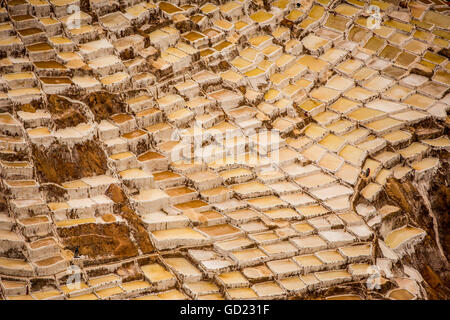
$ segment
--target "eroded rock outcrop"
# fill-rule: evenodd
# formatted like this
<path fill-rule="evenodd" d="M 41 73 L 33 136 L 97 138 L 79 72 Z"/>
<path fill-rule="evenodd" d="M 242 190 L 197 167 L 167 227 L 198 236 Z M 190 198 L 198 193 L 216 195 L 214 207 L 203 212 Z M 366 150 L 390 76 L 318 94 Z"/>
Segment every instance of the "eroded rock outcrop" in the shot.
<path fill-rule="evenodd" d="M 81 105 L 67 98 L 61 96 L 55 95 L 50 95 L 48 98 L 48 108 L 52 116 L 53 122 L 55 123 L 56 129 L 63 129 L 69 127 L 74 127 L 82 123 L 87 122 L 87 117 L 80 111 L 82 110 Z"/>
<path fill-rule="evenodd" d="M 84 224 L 71 227 L 58 229 L 58 234 L 62 239 L 65 246 L 70 250 L 75 251 L 77 248 L 80 255 L 84 255 L 91 259 L 100 258 L 112 258 L 121 259 L 138 255 L 138 249 L 131 240 L 128 227 L 122 223 L 109 223 L 107 224 Z"/>
<path fill-rule="evenodd" d="M 386 193 L 391 200 L 402 208 L 403 213 L 397 218 L 406 223 L 411 224 L 426 231 L 426 235 L 423 241 L 401 258 L 401 264 L 397 264 L 397 268 L 402 268 L 402 264 L 415 268 L 423 278 L 422 284 L 429 299 L 447 299 L 450 295 L 450 278 L 448 260 L 449 254 L 448 229 L 449 231 L 450 193 L 449 181 L 450 173 L 447 155 L 440 158 L 442 162 L 439 169 L 430 174 L 420 177 L 416 176 L 402 182 L 393 178 L 388 180 L 386 187 Z"/>
<path fill-rule="evenodd" d="M 99 122 L 100 121 L 109 118 L 112 114 L 120 113 L 125 111 L 125 106 L 122 100 L 119 95 L 114 94 L 104 91 L 98 91 L 90 94 L 85 98 L 86 104 L 88 105 L 95 117 L 95 121 Z"/>
<path fill-rule="evenodd" d="M 142 222 L 138 215 L 131 209 L 128 199 L 126 195 L 120 187 L 116 185 L 111 185 L 108 189 L 106 194 L 115 202 L 115 211 L 128 222 L 132 233 L 139 247 L 144 254 L 153 252 L 154 248 L 149 237 L 148 232 L 145 226 Z"/>
<path fill-rule="evenodd" d="M 70 148 L 66 145 L 53 144 L 49 147 L 45 148 L 33 145 L 32 150 L 33 159 L 37 170 L 37 174 L 41 182 L 50 182 L 59 183 L 91 176 L 104 174 L 107 169 L 106 156 L 103 150 L 96 141 L 87 141 L 83 143 L 75 144 L 73 148 Z"/>

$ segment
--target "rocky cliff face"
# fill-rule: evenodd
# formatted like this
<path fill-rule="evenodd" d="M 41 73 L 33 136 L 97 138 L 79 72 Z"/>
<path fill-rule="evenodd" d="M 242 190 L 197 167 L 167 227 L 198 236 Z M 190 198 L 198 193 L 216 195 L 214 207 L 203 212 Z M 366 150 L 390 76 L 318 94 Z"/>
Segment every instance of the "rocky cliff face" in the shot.
<path fill-rule="evenodd" d="M 78 179 L 95 175 L 100 175 L 105 174 L 107 167 L 106 156 L 103 150 L 95 140 L 90 140 L 85 142 L 75 144 L 72 149 L 65 145 L 60 145 L 55 143 L 46 148 L 35 146 L 32 149 L 32 155 L 37 171 L 37 175 L 41 182 L 47 182 L 60 183 Z"/>
<path fill-rule="evenodd" d="M 441 159 L 440 166 L 421 176 L 412 176 L 402 181 L 394 178 L 389 180 L 386 185 L 386 192 L 388 199 L 400 206 L 403 213 L 395 219 L 401 223 L 405 223 L 413 225 L 426 231 L 427 235 L 422 243 L 416 246 L 400 259 L 394 266 L 394 271 L 401 273 L 404 268 L 413 268 L 420 274 L 416 274 L 419 283 L 423 288 L 424 298 L 433 299 L 448 299 L 450 295 L 450 276 L 448 259 L 449 255 L 449 239 L 448 235 L 450 206 L 450 172 L 448 152 L 443 152 L 435 155 Z M 391 224 L 391 228 L 396 225 Z"/>
<path fill-rule="evenodd" d="M 49 95 L 48 100 L 48 108 L 52 116 L 56 129 L 63 129 L 69 127 L 74 127 L 82 123 L 87 122 L 87 117 L 82 113 L 82 109 L 81 104 L 64 97 L 56 95 Z"/>
<path fill-rule="evenodd" d="M 97 91 L 87 95 L 84 100 L 91 110 L 95 117 L 95 121 L 99 122 L 100 121 L 109 118 L 111 115 L 124 112 L 125 110 L 125 105 L 123 101 L 118 94 L 112 94 L 108 92 L 102 91 Z"/>
<path fill-rule="evenodd" d="M 450 240 L 449 236 L 450 224 L 450 170 L 448 153 L 441 156 L 442 163 L 441 167 L 432 175 L 418 179 L 414 179 L 412 183 L 413 187 L 411 191 L 419 194 L 418 204 L 414 205 L 412 210 L 413 218 L 420 227 L 427 231 L 427 236 L 423 244 L 415 248 L 415 252 L 409 256 L 404 258 L 405 264 L 413 266 L 419 271 L 425 282 L 425 289 L 429 299 L 450 299 L 450 272 L 448 259 L 450 256 Z"/>
<path fill-rule="evenodd" d="M 379 272 L 374 272 L 374 280 L 380 276 L 379 288 L 372 289 L 366 279 L 315 291 L 302 298 L 311 299 L 321 299 L 332 296 L 338 296 L 343 299 L 352 299 L 352 297 L 362 297 L 366 299 L 385 299 L 390 291 L 402 288 L 407 288 L 419 298 L 435 300 L 441 299 L 448 300 L 450 296 L 450 272 L 448 260 L 449 254 L 449 239 L 450 187 L 449 183 L 450 175 L 449 157 L 447 151 L 434 154 L 442 160 L 440 166 L 424 175 L 418 176 L 413 175 L 401 180 L 394 178 L 389 179 L 384 190 L 385 194 L 380 197 L 378 205 L 383 206 L 387 204 L 396 205 L 402 209 L 393 216 L 387 217 L 374 226 L 377 233 L 375 239 L 382 238 L 393 230 L 405 225 L 411 225 L 425 230 L 427 234 L 421 243 L 408 249 L 400 256 L 381 247 L 379 242 L 375 241 L 376 247 L 373 258 L 372 264 L 380 266 Z"/>

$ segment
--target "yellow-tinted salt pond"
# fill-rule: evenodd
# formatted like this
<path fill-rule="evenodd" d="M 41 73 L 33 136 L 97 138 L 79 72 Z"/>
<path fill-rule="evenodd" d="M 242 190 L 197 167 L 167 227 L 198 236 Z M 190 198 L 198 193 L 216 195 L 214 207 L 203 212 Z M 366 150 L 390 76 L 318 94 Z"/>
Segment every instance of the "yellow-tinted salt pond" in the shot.
<path fill-rule="evenodd" d="M 178 239 L 197 239 L 202 240 L 207 238 L 200 233 L 190 228 L 175 228 L 173 229 L 161 230 L 157 231 L 153 231 L 152 233 L 157 240 Z"/>
<path fill-rule="evenodd" d="M 81 180 L 75 180 L 73 181 L 62 183 L 62 185 L 64 188 L 71 189 L 88 188 L 90 186 Z"/>
<path fill-rule="evenodd" d="M 60 63 L 56 61 L 35 61 L 37 62 L 33 62 L 33 63 L 37 68 L 48 69 L 66 69 L 66 67 Z"/>
<path fill-rule="evenodd" d="M 116 281 L 120 280 L 120 277 L 114 274 L 109 274 L 107 275 L 101 276 L 94 278 L 89 279 L 88 284 L 93 287 L 101 285 L 112 282 L 116 282 Z"/>
<path fill-rule="evenodd" d="M 181 210 L 197 209 L 203 207 L 208 206 L 208 203 L 205 202 L 200 200 L 194 200 L 175 205 L 175 207 Z"/>
<path fill-rule="evenodd" d="M 154 264 L 145 265 L 140 267 L 146 277 L 147 278 L 152 282 L 164 281 L 165 280 L 174 279 L 174 276 L 162 266 L 161 265 L 157 263 L 152 263 Z"/>
<path fill-rule="evenodd" d="M 22 44 L 21 40 L 17 37 L 15 36 L 11 36 L 13 37 L 8 37 L 1 39 L 0 40 L 0 45 L 3 46 L 17 44 Z"/>
<path fill-rule="evenodd" d="M 349 294 L 345 295 L 340 295 L 330 296 L 325 299 L 329 300 L 362 300 L 362 298 L 358 295 Z"/>
<path fill-rule="evenodd" d="M 35 186 L 37 185 L 36 181 L 32 180 L 7 180 L 6 182 L 9 186 L 16 187 L 24 187 Z"/>
<path fill-rule="evenodd" d="M 396 300 L 411 300 L 415 298 L 415 296 L 407 290 L 405 289 L 399 288 L 391 291 L 388 296 L 389 296 L 389 298 Z"/>
<path fill-rule="evenodd" d="M 211 237 L 216 237 L 227 236 L 236 235 L 240 233 L 241 231 L 237 228 L 231 225 L 228 224 L 209 226 L 204 227 L 200 227 L 197 229 Z"/>
<path fill-rule="evenodd" d="M 390 248 L 394 249 L 398 247 L 405 242 L 419 235 L 424 234 L 425 234 L 425 231 L 421 229 L 409 226 L 405 226 L 403 227 L 395 230 L 388 234 L 386 238 L 385 237 L 385 242 Z"/>
<path fill-rule="evenodd" d="M 11 259 L 0 257 L 0 266 L 8 268 L 17 269 L 23 269 L 28 271 L 32 271 L 33 269 L 31 265 L 27 262 L 21 260 L 15 259 Z"/>
<path fill-rule="evenodd" d="M 52 238 L 45 238 L 47 239 L 43 239 L 35 241 L 29 244 L 32 249 L 42 248 L 41 247 L 49 246 L 55 244 L 55 245 L 57 244 L 55 240 Z"/>
<path fill-rule="evenodd" d="M 424 158 L 426 159 L 412 163 L 411 166 L 414 169 L 418 171 L 422 171 L 427 170 L 431 168 L 437 167 L 437 166 L 439 163 L 439 158 Z"/>
<path fill-rule="evenodd" d="M 51 298 L 53 297 L 60 296 L 62 293 L 55 289 L 51 290 L 50 290 L 35 292 L 31 293 L 32 296 L 39 300 L 41 300 Z"/>
<path fill-rule="evenodd" d="M 178 7 L 168 2 L 160 2 L 159 4 L 159 8 L 163 11 L 169 14 L 171 14 L 177 12 L 181 12 L 182 10 Z"/>
<path fill-rule="evenodd" d="M 42 128 L 28 129 L 27 132 L 30 137 L 34 137 L 47 136 L 51 134 L 48 128 L 44 127 L 40 127 Z"/>
<path fill-rule="evenodd" d="M 34 74 L 31 72 L 19 72 L 15 73 L 11 73 L 2 75 L 3 78 L 7 81 L 19 80 L 32 79 L 34 78 Z"/>
<path fill-rule="evenodd" d="M 243 276 L 241 272 L 237 271 L 231 271 L 233 272 L 228 272 L 218 275 L 218 278 L 226 284 L 235 284 L 248 283 L 247 279 Z"/>
<path fill-rule="evenodd" d="M 103 299 L 108 298 L 112 296 L 120 294 L 124 292 L 125 291 L 118 286 L 115 287 L 109 288 L 96 291 L 95 293 L 99 298 Z"/>
<path fill-rule="evenodd" d="M 227 292 L 231 299 L 256 299 L 259 297 L 258 296 L 255 292 L 255 291 L 250 288 L 232 288 L 234 289 L 229 289 Z"/>
<path fill-rule="evenodd" d="M 249 16 L 254 21 L 258 23 L 262 23 L 267 21 L 271 19 L 273 16 L 273 14 L 267 12 L 262 10 L 259 11 Z"/>
<path fill-rule="evenodd" d="M 273 196 L 265 196 L 267 197 L 263 197 L 252 199 L 246 201 L 252 205 L 264 207 L 274 207 L 278 206 L 283 205 L 286 203 L 277 197 Z"/>
<path fill-rule="evenodd" d="M 150 288 L 150 284 L 148 282 L 140 280 L 136 280 L 138 281 L 132 281 L 124 283 L 122 283 L 121 287 L 127 292 L 133 291 L 136 290 L 144 290 Z"/>
<path fill-rule="evenodd" d="M 252 248 L 250 249 L 246 249 L 242 250 L 234 251 L 231 253 L 239 260 L 248 260 L 262 258 L 267 256 L 259 249 L 257 248 Z"/>
<path fill-rule="evenodd" d="M 168 265 L 173 269 L 180 273 L 184 274 L 185 275 L 201 275 L 200 271 L 186 259 L 185 258 L 177 257 L 172 257 L 168 258 L 163 258 L 167 265 Z"/>
<path fill-rule="evenodd" d="M 25 282 L 16 281 L 2 280 L 1 282 L 2 286 L 6 289 L 12 289 L 23 288 L 27 286 L 27 283 Z"/>
<path fill-rule="evenodd" d="M 171 171 L 163 171 L 159 172 L 154 172 L 153 175 L 155 181 L 160 181 L 168 179 L 180 178 L 181 176 L 178 174 Z"/>
<path fill-rule="evenodd" d="M 293 258 L 293 259 L 299 266 L 303 268 L 320 267 L 323 265 L 323 262 L 314 255 L 304 255 L 300 256 L 297 256 Z"/>
<path fill-rule="evenodd" d="M 72 81 L 67 77 L 40 77 L 40 79 L 43 83 L 48 84 L 72 84 Z"/>
<path fill-rule="evenodd" d="M 178 187 L 166 189 L 164 190 L 169 196 L 173 197 L 187 194 L 196 192 L 196 191 L 190 188 L 182 186 L 183 187 Z"/>
<path fill-rule="evenodd" d="M 27 49 L 30 51 L 36 52 L 41 51 L 46 51 L 54 49 L 48 44 L 43 42 L 42 43 L 38 43 L 27 46 Z"/>
<path fill-rule="evenodd" d="M 118 83 L 123 80 L 127 78 L 129 76 L 127 73 L 123 72 L 117 72 L 117 73 L 101 78 L 101 82 L 105 85 L 113 84 L 114 83 Z"/>
<path fill-rule="evenodd" d="M 306 222 L 301 222 L 299 223 L 293 224 L 292 227 L 293 228 L 301 234 L 313 233 L 312 232 L 316 229 Z"/>
<path fill-rule="evenodd" d="M 134 156 L 135 155 L 131 152 L 126 151 L 128 152 L 116 153 L 118 154 L 113 154 L 110 156 L 109 157 L 113 160 L 119 160 L 129 158 Z"/>
<path fill-rule="evenodd" d="M 196 41 L 197 40 L 205 38 L 205 35 L 202 34 L 198 32 L 192 31 L 182 36 L 184 37 L 184 38 L 192 42 Z"/>
<path fill-rule="evenodd" d="M 201 6 L 201 11 L 206 14 L 210 13 L 216 10 L 218 10 L 218 7 L 215 5 L 211 3 L 209 3 L 205 4 L 202 8 Z"/>
<path fill-rule="evenodd" d="M 93 218 L 86 218 L 84 219 L 76 219 L 64 220 L 55 222 L 56 226 L 59 227 L 68 227 L 77 225 L 81 224 L 90 223 L 95 223 L 97 219 Z"/>
<path fill-rule="evenodd" d="M 313 206 L 297 207 L 296 209 L 300 214 L 306 218 L 312 217 L 324 214 L 328 212 L 328 210 L 322 206 L 320 205 L 311 205 Z"/>

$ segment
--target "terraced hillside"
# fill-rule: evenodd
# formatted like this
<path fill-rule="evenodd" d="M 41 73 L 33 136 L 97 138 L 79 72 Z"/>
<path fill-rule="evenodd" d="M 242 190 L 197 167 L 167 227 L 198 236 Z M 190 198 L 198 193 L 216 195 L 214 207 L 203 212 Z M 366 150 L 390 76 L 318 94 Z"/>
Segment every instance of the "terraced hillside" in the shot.
<path fill-rule="evenodd" d="M 450 207 L 449 167 L 450 85 L 450 7 L 440 0 L 395 1 L 327 0 L 312 1 L 266 0 L 154 1 L 130 0 L 13 0 L 0 2 L 0 300 L 29 299 L 446 299 L 450 297 L 448 258 L 450 250 L 449 217 Z"/>

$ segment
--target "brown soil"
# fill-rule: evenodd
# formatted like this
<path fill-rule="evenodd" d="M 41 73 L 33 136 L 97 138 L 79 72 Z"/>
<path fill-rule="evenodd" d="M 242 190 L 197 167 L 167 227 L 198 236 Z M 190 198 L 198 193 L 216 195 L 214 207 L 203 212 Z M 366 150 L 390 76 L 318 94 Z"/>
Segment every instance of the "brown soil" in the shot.
<path fill-rule="evenodd" d="M 7 202 L 3 193 L 0 193 L 0 211 L 3 212 L 9 209 L 8 208 Z"/>
<path fill-rule="evenodd" d="M 95 121 L 99 122 L 100 121 L 109 118 L 110 115 L 113 114 L 125 112 L 126 109 L 124 104 L 118 95 L 111 94 L 105 91 L 97 91 L 99 92 L 94 92 L 88 95 L 86 99 L 87 104 L 95 115 Z"/>
<path fill-rule="evenodd" d="M 422 243 L 415 247 L 415 253 L 402 257 L 402 262 L 407 265 L 414 267 L 419 271 L 426 282 L 424 286 L 429 299 L 447 299 L 450 295 L 450 274 L 448 271 L 448 261 L 445 260 L 440 253 L 436 242 L 435 223 L 424 204 L 424 200 L 415 186 L 419 181 L 406 181 L 402 183 L 395 179 L 389 179 L 386 185 L 386 193 L 396 204 L 402 208 L 410 224 L 417 226 L 426 231 L 427 235 Z M 449 257 L 450 239 L 447 232 L 450 222 L 448 213 L 450 212 L 450 198 L 449 175 L 450 167 L 447 161 L 443 161 L 442 167 L 431 179 L 430 189 L 425 196 L 430 200 L 433 213 L 436 219 L 439 236 L 439 242 L 441 243 L 445 256 Z"/>
<path fill-rule="evenodd" d="M 127 198 L 125 194 L 121 188 L 117 185 L 114 184 L 110 185 L 106 193 L 106 195 L 110 198 L 117 204 L 123 204 L 127 202 Z"/>
<path fill-rule="evenodd" d="M 80 144 L 76 144 L 71 150 L 66 146 L 54 143 L 47 149 L 33 145 L 32 152 L 36 169 L 40 182 L 50 182 L 59 183 L 78 179 L 95 175 L 100 175 L 105 174 L 107 168 L 106 163 L 106 156 L 97 141 L 90 141 Z"/>
<path fill-rule="evenodd" d="M 145 226 L 137 214 L 130 208 L 128 204 L 128 200 L 126 195 L 121 188 L 117 185 L 111 185 L 106 192 L 106 195 L 112 199 L 115 203 L 115 209 L 116 213 L 122 216 L 122 218 L 126 219 L 130 227 L 132 233 L 137 242 L 139 247 L 144 254 L 153 252 L 154 248 L 149 237 L 148 232 Z"/>
<path fill-rule="evenodd" d="M 4 257 L 14 259 L 25 260 L 28 258 L 24 256 L 23 250 L 19 250 L 14 248 L 12 248 L 8 250 L 0 253 L 0 257 Z"/>
<path fill-rule="evenodd" d="M 449 59 L 450 59 L 450 49 L 446 48 L 442 48 L 438 53 L 440 55 L 444 56 Z"/>
<path fill-rule="evenodd" d="M 343 295 L 355 295 L 367 300 L 378 299 L 384 300 L 383 294 L 392 289 L 396 287 L 392 282 L 388 281 L 383 285 L 381 287 L 380 291 L 375 292 L 367 290 L 367 288 L 364 282 L 358 282 L 352 282 L 341 285 L 334 286 L 327 288 L 321 289 L 317 289 L 313 291 L 299 297 L 294 297 L 290 299 L 294 300 L 298 299 L 307 300 L 323 300 L 330 296 Z"/>
<path fill-rule="evenodd" d="M 13 124 L 15 123 L 14 118 L 13 119 L 10 115 L 6 114 L 0 114 L 0 122 L 3 124 Z"/>
<path fill-rule="evenodd" d="M 394 178 L 389 178 L 386 184 L 386 191 L 389 197 L 393 199 L 404 211 L 410 212 L 412 211 L 411 206 L 407 199 L 408 198 L 404 191 L 403 187 L 411 183 L 407 182 L 403 185 L 396 179 Z"/>
<path fill-rule="evenodd" d="M 116 220 L 114 216 L 115 215 L 109 214 L 105 214 L 102 216 L 102 220 L 108 223 L 109 222 L 115 222 Z"/>
<path fill-rule="evenodd" d="M 445 284 L 442 280 L 433 270 L 427 263 L 420 271 L 424 279 L 428 286 L 424 286 L 426 291 L 429 299 L 436 300 L 448 300 L 448 283 L 447 285 L 447 289 Z"/>
<path fill-rule="evenodd" d="M 25 104 L 21 106 L 21 111 L 33 113 L 37 112 L 36 111 L 35 107 L 34 107 L 30 104 Z"/>
<path fill-rule="evenodd" d="M 450 167 L 448 163 L 444 161 L 441 173 L 433 177 L 433 182 L 430 189 L 429 194 L 431 201 L 432 209 L 437 217 L 439 225 L 440 240 L 442 244 L 444 252 L 447 257 L 450 257 L 450 235 L 448 231 L 450 227 Z"/>
<path fill-rule="evenodd" d="M 32 100 L 31 102 L 18 106 L 17 111 L 22 110 L 20 111 L 28 112 L 32 112 L 32 113 L 36 112 L 37 109 L 41 109 L 43 108 L 43 104 L 41 100 Z"/>
<path fill-rule="evenodd" d="M 64 201 L 65 197 L 67 194 L 67 190 L 61 186 L 56 184 L 50 183 L 46 184 L 43 184 L 40 186 L 42 191 L 44 192 L 46 196 L 47 202 L 59 202 Z"/>
<path fill-rule="evenodd" d="M 50 278 L 33 278 L 35 279 L 30 279 L 30 281 L 31 291 L 34 292 L 43 290 L 45 288 L 46 290 L 50 288 L 53 289 L 57 288 L 56 287 L 56 284 L 54 280 Z"/>
<path fill-rule="evenodd" d="M 137 144 L 136 149 L 136 154 L 140 154 L 143 153 L 148 150 L 148 143 L 144 140 L 142 140 Z"/>
<path fill-rule="evenodd" d="M 90 224 L 83 224 L 67 228 L 59 228 L 58 233 L 66 247 L 72 251 L 78 248 L 80 254 L 88 256 L 89 258 L 108 257 L 113 256 L 119 258 L 125 258 L 135 256 L 138 254 L 138 250 L 131 240 L 129 234 L 129 230 L 127 226 L 119 223 L 107 224 Z"/>
<path fill-rule="evenodd" d="M 135 57 L 134 54 L 133 48 L 128 48 L 124 50 L 120 53 L 120 58 L 125 61 L 133 59 Z"/>
<path fill-rule="evenodd" d="M 87 122 L 87 118 L 79 111 L 80 105 L 75 104 L 72 102 L 61 96 L 55 95 L 49 95 L 48 102 L 48 108 L 52 115 L 53 120 L 58 130 L 63 128 L 77 126 L 78 124 Z"/>
<path fill-rule="evenodd" d="M 133 233 L 133 235 L 137 242 L 141 250 L 144 254 L 153 252 L 154 248 L 151 242 L 149 237 L 148 232 L 143 223 L 137 214 L 130 208 L 126 205 L 123 205 L 120 213 L 123 218 L 127 220 Z"/>

